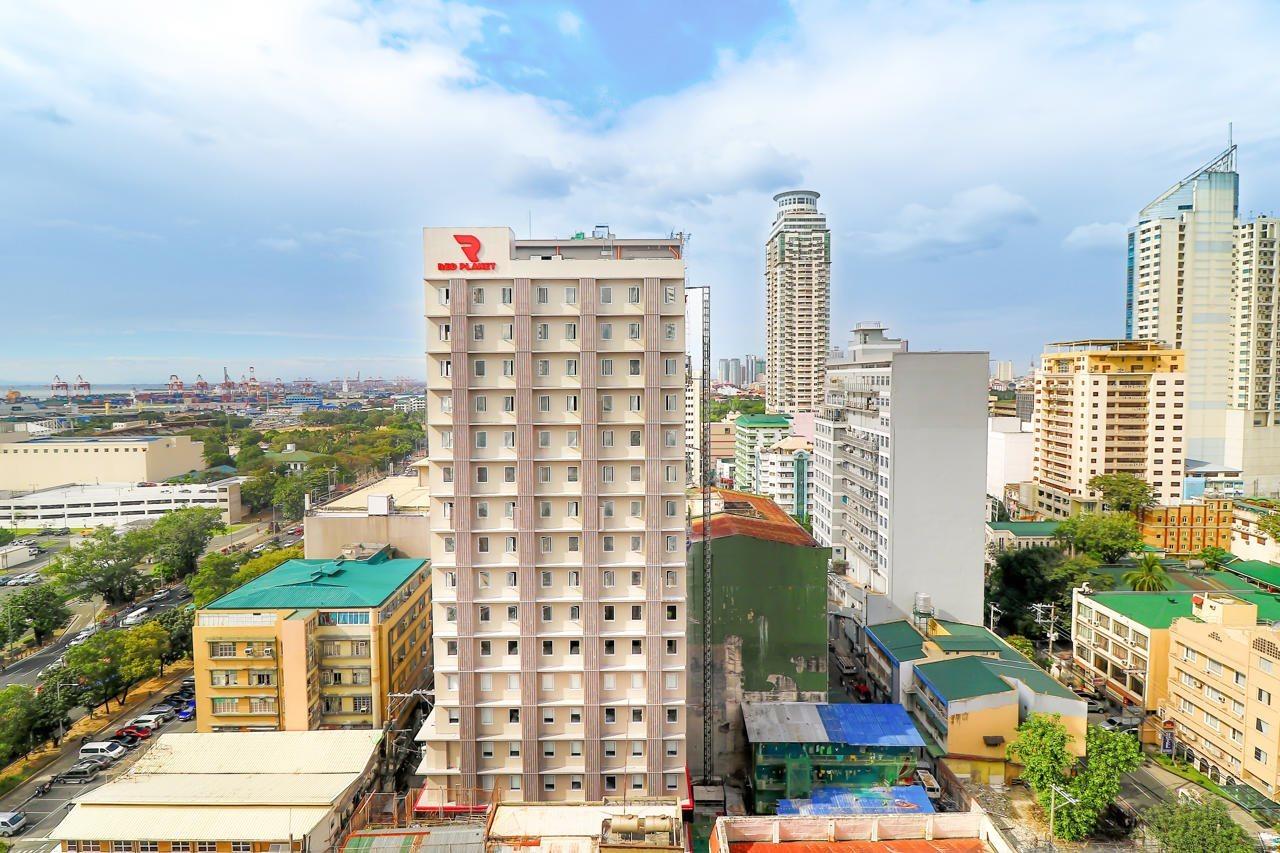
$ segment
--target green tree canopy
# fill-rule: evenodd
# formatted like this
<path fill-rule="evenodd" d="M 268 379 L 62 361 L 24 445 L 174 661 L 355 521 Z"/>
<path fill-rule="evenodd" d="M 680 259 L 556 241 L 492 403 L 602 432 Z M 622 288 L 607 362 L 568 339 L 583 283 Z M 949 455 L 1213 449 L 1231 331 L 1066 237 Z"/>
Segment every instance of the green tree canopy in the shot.
<path fill-rule="evenodd" d="M 1233 821 L 1225 804 L 1215 797 L 1206 797 L 1206 802 L 1169 801 L 1146 810 L 1141 816 L 1147 832 L 1159 842 L 1168 853 L 1201 853 L 1206 850 L 1215 853 L 1247 853 L 1256 849 L 1246 831 Z"/>
<path fill-rule="evenodd" d="M 6 545 L 12 542 L 16 538 L 16 534 L 12 530 L 4 528 L 0 528 L 0 546 Z"/>
<path fill-rule="evenodd" d="M 247 561 L 240 567 L 233 578 L 234 588 L 241 586 L 292 559 L 300 559 L 304 556 L 302 546 L 292 546 L 294 547 L 271 550 Z"/>
<path fill-rule="evenodd" d="M 82 543 L 59 555 L 46 571 L 63 590 L 74 596 L 102 595 L 109 604 L 121 604 L 132 600 L 143 584 L 143 578 L 137 564 L 148 552 L 151 543 L 146 531 L 131 531 L 123 535 L 107 527 L 99 527 Z"/>
<path fill-rule="evenodd" d="M 1280 542 L 1280 511 L 1269 511 L 1258 519 L 1257 523 L 1259 528 L 1270 537 L 1273 541 Z"/>
<path fill-rule="evenodd" d="M 271 506 L 275 485 L 281 477 L 269 469 L 265 469 L 256 473 L 241 485 L 241 501 L 253 511 L 258 511 Z"/>
<path fill-rule="evenodd" d="M 1157 555 L 1148 553 L 1141 556 L 1134 569 L 1127 572 L 1122 576 L 1123 581 L 1134 591 L 1145 592 L 1156 592 L 1166 590 L 1172 585 L 1172 581 Z"/>
<path fill-rule="evenodd" d="M 226 529 L 219 510 L 206 507 L 188 507 L 165 514 L 152 525 L 149 531 L 152 542 L 152 549 L 158 561 L 159 574 L 167 579 L 184 577 L 195 571 L 198 559 L 215 533 L 222 533 Z"/>
<path fill-rule="evenodd" d="M 1135 517 L 1126 513 L 1113 512 L 1109 513 L 1079 513 L 1060 522 L 1054 537 L 1074 552 L 1087 554 L 1104 563 L 1113 563 L 1129 554 L 1140 550 L 1143 544 Z"/>
<path fill-rule="evenodd" d="M 1122 777 L 1137 767 L 1143 761 L 1138 740 L 1130 735 L 1105 731 L 1095 726 L 1088 726 L 1086 741 L 1087 761 L 1077 768 L 1077 763 L 1069 748 L 1070 738 L 1059 715 L 1031 714 L 1018 729 L 1018 738 L 1007 747 L 1008 758 L 1023 765 L 1022 777 L 1028 782 L 1040 806 L 1047 811 L 1052 807 L 1053 785 L 1067 792 L 1076 803 L 1057 796 L 1054 823 L 1057 837 L 1071 841 L 1082 841 L 1095 831 L 1099 819 L 1119 793 Z"/>
<path fill-rule="evenodd" d="M 5 763 L 28 752 L 32 747 L 34 724 L 37 715 L 35 694 L 27 685 L 13 684 L 0 690 L 0 759 Z"/>
<path fill-rule="evenodd" d="M 170 663 L 193 655 L 193 627 L 196 608 L 193 606 L 175 608 L 164 612 L 155 618 L 154 622 L 164 628 L 168 635 L 168 650 L 162 657 L 163 662 Z"/>
<path fill-rule="evenodd" d="M 188 579 L 187 585 L 192 594 L 196 607 L 201 608 L 234 589 L 236 585 L 233 580 L 239 564 L 235 557 L 218 553 L 206 555 L 200 562 L 198 570 Z"/>
<path fill-rule="evenodd" d="M 82 685 L 84 701 L 91 709 L 103 704 L 110 711 L 110 701 L 114 699 L 123 702 L 135 681 L 129 679 L 133 672 L 125 673 L 126 654 L 124 636 L 125 630 L 118 629 L 98 632 L 79 645 L 68 649 L 66 656 L 66 668 Z"/>
<path fill-rule="evenodd" d="M 149 619 L 137 626 L 123 631 L 123 644 L 124 658 L 121 662 L 122 674 L 132 684 L 163 673 L 164 660 L 169 651 L 169 632 L 154 619 Z"/>
<path fill-rule="evenodd" d="M 28 587 L 10 598 L 6 603 L 6 610 L 12 608 L 11 615 L 15 620 L 19 620 L 23 628 L 31 630 L 38 645 L 43 645 L 50 637 L 54 631 L 64 625 L 70 617 L 70 610 L 56 590 L 45 583 Z"/>
<path fill-rule="evenodd" d="M 1057 547 L 1040 547 L 1006 551 L 997 555 L 996 564 L 987 577 L 986 601 L 997 605 L 1001 612 L 998 623 L 1006 632 L 1028 636 L 1043 636 L 1044 628 L 1036 624 L 1031 604 L 1056 603 L 1065 615 L 1070 606 L 1072 590 L 1087 582 L 1096 589 L 1108 589 L 1112 582 L 1108 576 L 1096 574 L 1097 561 L 1085 555 L 1078 555 L 1069 559 Z"/>
<path fill-rule="evenodd" d="M 1215 546 L 1209 546 L 1204 548 L 1199 552 L 1193 555 L 1193 559 L 1197 559 L 1203 562 L 1207 570 L 1217 570 L 1223 568 L 1231 558 L 1230 552 L 1222 548 Z"/>
<path fill-rule="evenodd" d="M 1031 660 L 1035 660 L 1036 654 L 1034 643 L 1025 636 L 1013 634 L 1004 638 L 1007 643 L 1013 648 Z"/>
<path fill-rule="evenodd" d="M 1142 478 L 1128 473 L 1095 475 L 1087 483 L 1088 488 L 1101 494 L 1104 505 L 1112 511 L 1134 513 L 1155 503 L 1154 491 Z"/>
<path fill-rule="evenodd" d="M 242 472 L 254 470 L 260 465 L 265 463 L 265 452 L 256 444 L 248 444 L 240 447 L 235 457 L 235 463 L 238 470 Z"/>

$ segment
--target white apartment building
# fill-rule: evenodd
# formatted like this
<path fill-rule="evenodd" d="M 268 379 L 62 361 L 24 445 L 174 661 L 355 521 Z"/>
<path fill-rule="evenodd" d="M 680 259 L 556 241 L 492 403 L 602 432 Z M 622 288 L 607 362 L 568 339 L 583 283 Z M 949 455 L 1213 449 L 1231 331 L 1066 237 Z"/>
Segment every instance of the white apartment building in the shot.
<path fill-rule="evenodd" d="M 418 771 L 437 798 L 465 802 L 486 789 L 519 800 L 599 800 L 606 796 L 657 795 L 683 789 L 685 776 L 685 555 L 684 478 L 685 308 L 681 239 L 617 239 L 603 227 L 584 240 L 516 240 L 509 228 L 425 228 L 429 475 L 436 703 L 418 736 L 424 755 Z"/>
<path fill-rule="evenodd" d="M 688 477 L 690 484 L 695 485 L 701 483 L 701 431 L 702 421 L 701 398 L 701 386 L 702 378 L 701 371 L 695 371 L 691 365 L 687 365 L 684 401 L 685 417 L 684 415 L 685 453 L 688 464 Z"/>
<path fill-rule="evenodd" d="M 758 492 L 768 497 L 788 514 L 798 518 L 812 516 L 815 484 L 813 474 L 813 443 L 801 436 L 789 436 L 776 442 L 760 453 L 758 467 L 759 485 Z"/>
<path fill-rule="evenodd" d="M 1233 303 L 1232 322 L 1234 341 L 1227 415 L 1226 464 L 1241 471 L 1249 494 L 1268 494 L 1280 489 L 1280 320 L 1277 316 L 1277 307 L 1280 303 L 1280 268 L 1278 264 L 1277 239 L 1280 220 L 1265 215 L 1237 226 L 1235 232 L 1233 267 Z"/>
<path fill-rule="evenodd" d="M 1012 484 L 1028 482 L 1032 479 L 1034 455 L 1034 435 L 1030 425 L 1017 417 L 990 417 L 988 421 L 986 494 L 997 499 L 1003 499 L 1005 488 Z"/>
<path fill-rule="evenodd" d="M 831 236 L 824 216 L 817 208 L 818 192 L 795 190 L 777 194 L 778 211 L 765 248 L 766 309 L 766 406 L 768 411 L 791 414 L 816 411 L 823 402 L 825 365 L 829 350 Z"/>
<path fill-rule="evenodd" d="M 1037 370 L 1033 422 L 1035 441 L 1033 480 L 1034 511 L 1046 518 L 1065 518 L 1081 510 L 1094 511 L 1101 507 L 1101 496 L 1087 486 L 1095 475 L 1126 473 L 1140 477 L 1151 486 L 1157 502 L 1174 503 L 1181 498 L 1185 453 L 1184 435 L 1189 394 L 1186 390 L 1185 357 L 1182 351 L 1164 348 L 1158 341 L 1101 339 L 1050 343 Z"/>
<path fill-rule="evenodd" d="M 1140 211 L 1137 225 L 1129 231 L 1126 307 L 1126 339 L 1150 339 L 1186 353 L 1186 457 L 1220 466 L 1225 461 L 1227 401 L 1236 399 L 1235 390 L 1228 387 L 1235 358 L 1231 326 L 1232 304 L 1234 227 L 1238 213 L 1239 177 L 1235 169 L 1235 145 L 1166 191 Z"/>
<path fill-rule="evenodd" d="M 813 532 L 821 544 L 833 547 L 833 558 L 847 560 L 855 581 L 886 596 L 903 612 L 912 612 L 916 593 L 930 593 L 941 618 L 981 624 L 982 606 L 987 417 L 984 390 L 988 380 L 987 354 L 950 352 L 911 353 L 891 352 L 888 359 L 847 366 L 829 373 L 826 402 L 816 418 Z"/>

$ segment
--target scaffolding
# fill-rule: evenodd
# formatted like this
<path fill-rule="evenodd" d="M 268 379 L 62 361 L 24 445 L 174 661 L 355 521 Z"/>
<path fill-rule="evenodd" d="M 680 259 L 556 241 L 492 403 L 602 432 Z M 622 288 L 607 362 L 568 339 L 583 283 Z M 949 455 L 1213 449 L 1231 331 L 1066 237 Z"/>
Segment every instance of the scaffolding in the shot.
<path fill-rule="evenodd" d="M 697 484 L 701 491 L 703 530 L 709 529 L 713 496 L 712 487 L 714 466 L 711 457 L 711 389 L 710 374 L 711 352 L 711 292 L 708 286 L 688 288 L 701 291 L 700 315 L 701 363 L 698 378 L 699 434 L 699 454 L 697 476 Z M 713 592 L 712 549 L 704 543 L 703 553 L 701 701 L 702 707 L 702 783 L 713 782 L 714 734 L 714 716 L 711 710 L 714 703 L 713 676 Z M 686 380 L 691 384 L 694 378 L 691 374 Z"/>

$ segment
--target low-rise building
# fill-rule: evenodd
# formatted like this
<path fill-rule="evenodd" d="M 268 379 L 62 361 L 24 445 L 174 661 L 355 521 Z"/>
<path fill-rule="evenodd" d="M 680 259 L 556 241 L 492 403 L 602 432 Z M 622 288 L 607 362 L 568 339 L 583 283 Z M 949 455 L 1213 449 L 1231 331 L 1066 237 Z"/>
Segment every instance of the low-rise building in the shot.
<path fill-rule="evenodd" d="M 118 527 L 140 521 L 153 521 L 172 511 L 192 507 L 204 507 L 218 510 L 224 523 L 230 524 L 240 521 L 244 514 L 240 494 L 241 485 L 247 478 L 230 477 L 213 482 L 200 484 L 154 483 L 104 483 L 89 485 L 69 485 L 16 494 L 0 493 L 0 528 L 84 528 L 100 526 Z"/>
<path fill-rule="evenodd" d="M 995 555 L 1003 551 L 1020 550 L 1033 547 L 1054 546 L 1058 544 L 1055 535 L 1060 522 L 1052 521 L 1036 522 L 1022 521 L 996 522 L 988 521 L 986 525 L 986 546 L 989 560 L 994 560 Z"/>
<path fill-rule="evenodd" d="M 715 589 L 733 592 L 713 595 L 712 643 L 715 746 L 712 773 L 701 773 L 703 625 L 695 621 L 688 624 L 689 698 L 690 722 L 685 731 L 692 740 L 687 751 L 695 775 L 726 778 L 746 769 L 746 739 L 741 710 L 744 702 L 787 701 L 826 701 L 828 688 L 827 581 L 831 549 L 820 547 L 809 533 L 772 501 L 759 495 L 716 489 L 710 491 L 710 543 Z M 687 576 L 687 595 L 690 612 L 702 613 L 705 551 L 708 525 L 704 523 L 701 490 L 690 491 L 686 510 L 690 523 Z"/>
<path fill-rule="evenodd" d="M 78 437 L 68 436 L 50 436 L 0 444 L 0 490 L 30 491 L 77 483 L 143 483 L 158 482 L 204 468 L 203 443 L 181 435 L 159 436 Z"/>
<path fill-rule="evenodd" d="M 143 851 L 147 853 L 189 853 L 194 850 L 216 853 L 283 853 L 332 850 L 341 839 L 341 829 L 380 768 L 382 731 L 268 732 L 215 735 L 191 733 L 161 735 L 127 773 L 76 798 L 68 813 L 49 835 L 60 844 L 59 853 L 97 853 L 101 851 Z"/>
<path fill-rule="evenodd" d="M 309 463 L 321 454 L 297 448 L 295 444 L 289 444 L 281 451 L 267 451 L 264 455 L 264 459 L 273 466 L 282 466 L 291 474 L 301 474 L 306 470 Z"/>
<path fill-rule="evenodd" d="M 735 419 L 734 487 L 741 491 L 761 493 L 761 456 L 769 448 L 789 435 L 791 428 L 791 419 L 787 416 L 775 414 L 743 415 Z"/>
<path fill-rule="evenodd" d="M 1230 551 L 1232 543 L 1233 517 L 1233 501 L 1225 498 L 1208 498 L 1174 505 L 1160 505 L 1144 508 L 1138 515 L 1140 530 L 1144 543 L 1171 556 L 1190 556 L 1212 546 Z"/>
<path fill-rule="evenodd" d="M 1027 482 L 1032 479 L 1034 452 L 1034 435 L 1029 424 L 1015 416 L 988 418 L 986 488 L 988 496 L 1001 498 L 1008 484 Z"/>
<path fill-rule="evenodd" d="M 768 447 L 759 457 L 759 493 L 768 497 L 789 514 L 798 518 L 808 518 L 812 513 L 814 493 L 813 462 L 813 442 L 800 436 L 789 436 Z"/>
<path fill-rule="evenodd" d="M 412 694 L 424 687 L 431 667 L 431 573 L 423 559 L 391 559 L 385 548 L 357 559 L 291 560 L 204 607 L 197 613 L 193 632 L 198 730 L 207 731 L 299 730 L 329 728 L 381 728 L 387 720 L 399 720 L 413 707 Z"/>
<path fill-rule="evenodd" d="M 1280 795 L 1280 630 L 1276 627 L 1280 614 L 1280 599 L 1272 595 L 1245 595 L 1204 592 L 1190 597 L 1190 612 L 1174 619 L 1169 630 L 1168 696 L 1161 709 L 1165 720 L 1173 725 L 1174 754 L 1193 764 L 1213 781 L 1224 785 L 1247 784 L 1271 800 Z"/>
<path fill-rule="evenodd" d="M 680 800 L 675 798 L 651 797 L 620 798 L 600 802 L 565 802 L 561 803 L 499 802 L 490 809 L 485 826 L 485 853 L 528 853 L 531 849 L 566 851 L 577 853 L 642 853 L 683 853 L 692 847 L 686 843 Z"/>
<path fill-rule="evenodd" d="M 969 811 L 910 815 L 837 815 L 818 819 L 808 816 L 738 816 L 717 818 L 709 840 L 708 853 L 880 853 L 1014 853 L 1014 849 L 984 810 L 974 809 Z"/>
<path fill-rule="evenodd" d="M 1265 516 L 1280 510 L 1280 502 L 1258 498 L 1235 501 L 1233 507 L 1232 532 L 1229 550 L 1232 554 L 1247 560 L 1257 560 L 1280 563 L 1280 543 L 1262 529 L 1258 522 Z"/>
<path fill-rule="evenodd" d="M 876 787 L 912 784 L 918 762 L 924 757 L 925 742 L 901 705 L 892 704 L 746 703 L 742 709 L 751 750 L 751 770 L 748 780 L 757 814 L 775 814 L 781 801 L 809 797 L 816 787 L 833 787 L 856 791 Z"/>
<path fill-rule="evenodd" d="M 415 463 L 413 474 L 388 477 L 308 509 L 303 520 L 305 556 L 310 559 L 335 558 L 353 543 L 373 543 L 389 545 L 398 557 L 430 558 L 429 491 L 425 464 Z"/>

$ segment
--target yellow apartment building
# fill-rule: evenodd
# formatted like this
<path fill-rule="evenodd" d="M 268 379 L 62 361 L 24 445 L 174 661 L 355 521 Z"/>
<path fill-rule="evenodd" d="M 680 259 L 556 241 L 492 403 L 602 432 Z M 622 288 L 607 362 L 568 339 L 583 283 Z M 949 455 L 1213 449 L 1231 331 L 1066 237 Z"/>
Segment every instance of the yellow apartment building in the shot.
<path fill-rule="evenodd" d="M 1192 613 L 1171 623 L 1168 694 L 1163 710 L 1165 720 L 1172 723 L 1176 755 L 1185 758 L 1214 781 L 1225 784 L 1245 783 L 1271 799 L 1280 794 L 1280 630 L 1274 626 L 1280 617 L 1280 598 L 1269 594 L 1239 595 L 1211 592 L 1192 596 Z"/>
<path fill-rule="evenodd" d="M 1099 510 L 1102 498 L 1086 485 L 1094 475 L 1127 473 L 1139 476 L 1152 486 L 1157 502 L 1171 503 L 1180 497 L 1184 468 L 1184 434 L 1185 382 L 1183 353 L 1151 340 L 1083 340 L 1049 344 L 1035 378 L 1033 479 L 1035 511 L 1045 518 L 1064 518 L 1083 510 Z"/>
<path fill-rule="evenodd" d="M 1198 502 L 1178 505 L 1148 507 L 1141 511 L 1138 517 L 1141 535 L 1145 544 L 1164 551 L 1170 556 L 1187 556 L 1195 554 L 1207 547 L 1218 547 L 1230 552 L 1234 512 L 1232 499 L 1208 498 Z"/>
<path fill-rule="evenodd" d="M 199 610 L 193 630 L 198 730 L 204 732 L 382 728 L 389 718 L 395 720 L 414 704 L 406 695 L 425 686 L 431 665 L 431 576 L 428 562 L 420 559 L 392 559 L 385 548 L 362 559 L 292 560 Z"/>

